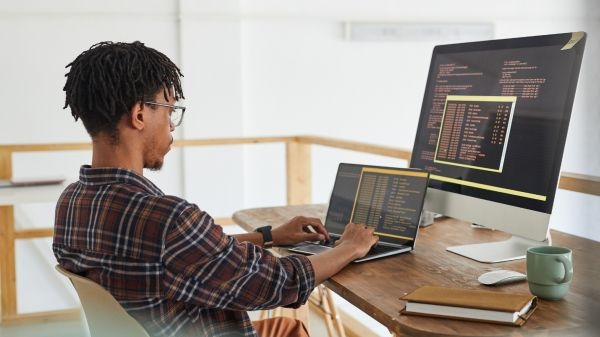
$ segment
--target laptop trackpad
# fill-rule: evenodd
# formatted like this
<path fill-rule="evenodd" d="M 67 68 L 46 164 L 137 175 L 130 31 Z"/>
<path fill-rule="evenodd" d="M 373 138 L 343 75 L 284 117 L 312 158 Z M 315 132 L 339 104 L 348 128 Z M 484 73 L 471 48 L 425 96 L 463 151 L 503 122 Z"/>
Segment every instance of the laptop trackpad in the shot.
<path fill-rule="evenodd" d="M 290 251 L 308 254 L 316 254 L 332 249 L 332 247 L 330 247 L 322 245 L 309 243 L 304 243 L 295 246 L 291 248 L 289 248 Z"/>

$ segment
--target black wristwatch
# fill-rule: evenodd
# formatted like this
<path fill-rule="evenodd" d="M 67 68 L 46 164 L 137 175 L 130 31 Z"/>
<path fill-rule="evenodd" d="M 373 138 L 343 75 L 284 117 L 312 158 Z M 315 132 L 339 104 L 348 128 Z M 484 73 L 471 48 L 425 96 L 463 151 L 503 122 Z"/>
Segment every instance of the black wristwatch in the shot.
<path fill-rule="evenodd" d="M 263 240 L 263 247 L 266 248 L 271 248 L 273 245 L 273 241 L 271 231 L 272 226 L 264 226 L 256 229 L 256 232 L 258 232 L 262 234 Z"/>

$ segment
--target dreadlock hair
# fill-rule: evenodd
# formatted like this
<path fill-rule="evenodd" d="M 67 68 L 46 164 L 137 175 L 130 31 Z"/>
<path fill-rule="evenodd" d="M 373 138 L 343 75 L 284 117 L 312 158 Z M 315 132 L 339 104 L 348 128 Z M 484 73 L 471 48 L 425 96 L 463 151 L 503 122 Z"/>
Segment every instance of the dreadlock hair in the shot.
<path fill-rule="evenodd" d="M 160 52 L 145 45 L 138 41 L 127 43 L 106 41 L 95 44 L 81 54 L 65 67 L 71 70 L 64 76 L 68 79 L 63 89 L 66 94 L 64 109 L 70 106 L 72 115 L 76 122 L 80 117 L 89 135 L 94 139 L 100 132 L 106 132 L 115 145 L 119 142 L 117 127 L 117 123 L 124 114 L 128 114 L 130 110 L 136 103 L 154 99 L 154 95 L 162 88 L 165 98 L 168 99 L 169 91 L 173 88 L 176 101 L 184 97 L 180 80 L 183 75 L 180 70 L 170 59 Z"/>

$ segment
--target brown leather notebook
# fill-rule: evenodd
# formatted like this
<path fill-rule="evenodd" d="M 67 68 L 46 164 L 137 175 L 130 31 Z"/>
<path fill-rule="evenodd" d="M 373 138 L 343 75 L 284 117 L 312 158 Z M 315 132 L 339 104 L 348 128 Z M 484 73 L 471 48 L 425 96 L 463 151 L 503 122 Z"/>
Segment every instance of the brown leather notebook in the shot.
<path fill-rule="evenodd" d="M 537 298 L 530 294 L 513 294 L 493 291 L 431 286 L 424 286 L 400 298 L 407 301 L 403 314 L 410 314 L 490 322 L 522 326 L 537 307 Z"/>

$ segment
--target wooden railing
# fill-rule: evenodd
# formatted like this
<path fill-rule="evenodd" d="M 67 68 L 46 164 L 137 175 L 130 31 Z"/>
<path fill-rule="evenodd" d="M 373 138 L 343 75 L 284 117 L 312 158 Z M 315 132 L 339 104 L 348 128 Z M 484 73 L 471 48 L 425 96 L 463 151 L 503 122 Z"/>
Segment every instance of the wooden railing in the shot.
<path fill-rule="evenodd" d="M 411 154 L 409 150 L 350 141 L 311 136 L 291 136 L 287 137 L 264 137 L 197 139 L 176 140 L 173 145 L 179 147 L 234 145 L 276 143 L 285 143 L 287 191 L 287 203 L 291 205 L 311 203 L 311 146 L 316 145 L 396 158 L 409 161 Z M 0 308 L 2 324 L 21 323 L 78 317 L 80 311 L 76 310 L 46 311 L 47 312 L 21 314 L 17 312 L 17 290 L 15 260 L 15 240 L 48 237 L 52 236 L 53 232 L 51 227 L 40 229 L 15 229 L 13 205 L 0 205 L 0 287 L 1 301 Z M 65 143 L 56 144 L 0 145 L 0 179 L 10 179 L 13 175 L 13 154 L 21 152 L 48 152 L 87 150 L 91 149 L 91 143 Z M 600 192 L 600 177 L 563 172 L 560 179 L 559 188 L 599 196 Z M 219 223 L 230 223 L 231 219 L 217 219 Z"/>

